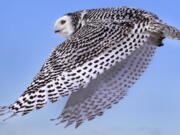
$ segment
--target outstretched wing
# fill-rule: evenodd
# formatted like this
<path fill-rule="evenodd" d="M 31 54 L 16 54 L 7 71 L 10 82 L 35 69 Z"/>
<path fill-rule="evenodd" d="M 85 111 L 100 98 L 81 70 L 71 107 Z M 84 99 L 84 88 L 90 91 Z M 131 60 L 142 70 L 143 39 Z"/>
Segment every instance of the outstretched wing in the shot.
<path fill-rule="evenodd" d="M 91 80 L 96 78 L 98 74 L 102 74 L 106 70 L 110 69 L 114 65 L 122 61 L 134 51 L 141 46 L 143 46 L 150 36 L 148 32 L 149 21 L 147 20 L 128 23 L 128 22 L 118 23 L 120 22 L 93 22 L 88 24 L 84 26 L 72 36 L 72 38 L 64 42 L 55 49 L 50 57 L 44 65 L 38 75 L 34 79 L 30 86 L 27 89 L 19 98 L 16 102 L 7 107 L 1 107 L 0 110 L 1 114 L 5 114 L 6 110 L 7 111 L 13 112 L 13 116 L 17 114 L 26 114 L 30 112 L 35 109 L 39 109 L 43 107 L 47 103 L 48 99 L 52 102 L 57 101 L 60 97 L 69 95 L 73 92 L 77 91 L 81 88 L 85 88 Z"/>
<path fill-rule="evenodd" d="M 156 47 L 151 45 L 146 45 L 138 49 L 131 55 L 127 57 L 128 58 L 122 61 L 122 62 L 117 64 L 113 67 L 97 77 L 96 79 L 91 81 L 87 88 L 83 88 L 78 91 L 79 92 L 72 93 L 61 115 L 56 119 L 54 120 L 61 120 L 61 122 L 67 122 L 67 126 L 72 125 L 70 124 L 76 123 L 76 127 L 77 127 L 85 121 L 83 120 L 91 120 L 98 116 L 102 115 L 105 110 L 111 108 L 112 104 L 116 104 L 117 103 L 126 95 L 129 88 L 138 80 L 141 75 L 145 70 L 150 62 L 155 51 Z"/>

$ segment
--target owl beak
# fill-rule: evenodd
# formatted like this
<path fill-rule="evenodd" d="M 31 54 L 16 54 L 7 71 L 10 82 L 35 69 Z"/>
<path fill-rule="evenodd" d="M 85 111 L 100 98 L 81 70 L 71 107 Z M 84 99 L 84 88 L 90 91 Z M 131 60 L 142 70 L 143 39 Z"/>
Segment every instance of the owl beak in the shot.
<path fill-rule="evenodd" d="M 60 33 L 65 29 L 55 29 L 54 33 L 55 32 L 56 33 Z"/>
<path fill-rule="evenodd" d="M 60 30 L 56 30 L 53 32 L 58 33 L 60 32 Z"/>

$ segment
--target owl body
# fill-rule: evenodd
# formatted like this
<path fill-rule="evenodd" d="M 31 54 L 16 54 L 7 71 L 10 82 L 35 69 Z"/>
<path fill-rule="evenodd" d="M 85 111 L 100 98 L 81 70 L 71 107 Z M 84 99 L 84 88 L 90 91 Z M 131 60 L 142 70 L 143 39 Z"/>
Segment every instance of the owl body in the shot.
<path fill-rule="evenodd" d="M 6 107 L 0 107 L 0 115 L 6 114 L 6 112 L 12 112 L 13 116 L 17 114 L 25 115 L 33 110 L 42 108 L 48 101 L 55 102 L 61 97 L 71 95 L 63 111 L 57 119 L 58 120 L 63 120 L 60 122 L 67 122 L 67 126 L 76 123 L 76 127 L 83 123 L 84 120 L 89 120 L 94 119 L 97 115 L 102 115 L 105 109 L 109 109 L 112 105 L 116 103 L 125 96 L 128 90 L 139 78 L 148 66 L 157 47 L 162 46 L 162 42 L 164 38 L 180 39 L 180 31 L 174 27 L 167 24 L 162 21 L 155 15 L 147 11 L 134 8 L 123 7 L 119 8 L 106 8 L 85 10 L 69 13 L 60 18 L 56 21 L 54 26 L 55 32 L 67 38 L 64 42 L 57 46 L 30 85 L 24 93 L 12 104 Z"/>
<path fill-rule="evenodd" d="M 159 18 L 154 14 L 150 12 L 148 12 L 144 10 L 133 8 L 125 7 L 121 7 L 119 8 L 104 8 L 94 9 L 78 11 L 73 13 L 69 13 L 65 15 L 73 16 L 72 17 L 72 21 L 73 21 L 75 26 L 79 26 L 78 25 L 81 21 L 90 22 L 96 22 L 100 21 L 100 22 L 104 21 L 108 21 L 125 22 L 129 22 L 144 21 L 146 19 L 150 19 L 148 20 L 155 19 L 159 20 Z"/>
<path fill-rule="evenodd" d="M 71 13 L 66 14 L 65 16 L 71 16 L 72 22 L 74 29 L 74 33 L 79 29 L 85 25 L 86 23 L 93 22 L 115 22 L 119 23 L 128 22 L 131 24 L 135 24 L 139 22 L 141 22 L 155 20 L 158 22 L 161 21 L 156 15 L 150 12 L 143 10 L 135 8 L 123 7 L 119 7 L 115 8 L 101 8 L 97 9 L 83 10 Z"/>

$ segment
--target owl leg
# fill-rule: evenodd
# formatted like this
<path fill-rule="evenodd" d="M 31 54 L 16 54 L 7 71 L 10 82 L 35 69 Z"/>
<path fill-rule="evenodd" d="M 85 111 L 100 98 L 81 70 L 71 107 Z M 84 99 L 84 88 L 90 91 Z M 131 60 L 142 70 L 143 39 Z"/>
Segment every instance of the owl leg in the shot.
<path fill-rule="evenodd" d="M 164 45 L 162 41 L 163 41 L 164 37 L 163 38 L 162 33 L 158 33 L 152 32 L 150 37 L 149 38 L 148 43 L 151 44 L 155 45 L 156 46 L 160 47 Z"/>

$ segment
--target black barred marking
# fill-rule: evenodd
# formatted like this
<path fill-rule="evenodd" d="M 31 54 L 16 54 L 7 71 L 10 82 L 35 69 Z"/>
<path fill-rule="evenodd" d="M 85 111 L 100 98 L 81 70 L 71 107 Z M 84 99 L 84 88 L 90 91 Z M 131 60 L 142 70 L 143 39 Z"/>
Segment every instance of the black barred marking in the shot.
<path fill-rule="evenodd" d="M 27 89 L 15 103 L 7 108 L 15 114 L 19 113 L 26 114 L 33 110 L 42 108 L 48 101 L 55 102 L 61 97 L 70 95 L 73 92 L 78 92 L 78 90 L 87 87 L 89 88 L 88 84 L 97 78 L 102 75 L 107 85 L 106 89 L 108 94 L 105 94 L 103 98 L 97 96 L 90 98 L 86 101 L 82 102 L 82 106 L 78 106 L 76 102 L 73 103 L 76 110 L 74 110 L 68 114 L 63 115 L 68 124 L 69 125 L 76 121 L 76 128 L 84 121 L 84 115 L 86 119 L 93 119 L 98 115 L 102 115 L 103 111 L 111 107 L 112 103 L 116 103 L 126 95 L 126 89 L 131 87 L 146 68 L 153 54 L 154 48 L 152 48 L 151 53 L 148 48 L 146 53 L 139 52 L 144 57 L 136 63 L 139 56 L 139 53 L 136 60 L 130 62 L 135 64 L 127 67 L 130 72 L 121 71 L 121 78 L 118 78 L 119 82 L 115 83 L 113 80 L 111 85 L 108 80 L 112 80 L 112 78 L 107 79 L 103 73 L 115 68 L 118 64 L 122 69 L 126 68 L 129 57 L 133 57 L 133 53 L 143 46 L 146 42 L 153 43 L 151 40 L 156 40 L 159 46 L 165 36 L 160 27 L 162 23 L 158 18 L 158 17 L 151 13 L 143 10 L 133 8 L 124 7 L 120 8 L 112 8 L 89 10 L 84 11 L 84 15 L 82 15 L 82 11 L 68 14 L 72 18 L 75 31 L 73 35 L 68 39 L 57 47 L 53 52 L 31 84 Z M 115 91 L 108 92 L 108 88 L 115 89 Z M 100 90 L 98 95 L 104 95 L 103 91 Z M 124 88 L 118 89 L 119 84 Z M 169 35 L 174 37 L 171 31 Z M 79 16 L 83 20 L 79 21 Z M 88 96 L 88 92 L 84 94 Z M 157 36 L 157 39 L 152 36 Z M 83 25 L 79 22 L 85 23 Z M 112 85 L 118 83 L 118 85 Z M 147 59 L 144 60 L 145 56 Z"/>
<path fill-rule="evenodd" d="M 129 89 L 137 80 L 144 70 L 140 70 L 142 69 L 146 69 L 154 53 L 155 48 L 156 47 L 147 45 L 145 48 L 144 46 L 141 52 L 141 49 L 140 49 L 126 60 L 125 60 L 121 63 L 117 64 L 116 66 L 100 76 L 98 78 L 91 82 L 88 88 L 84 89 L 72 94 L 61 115 L 63 122 L 67 121 L 69 124 L 73 124 L 75 121 L 77 125 L 79 122 L 83 122 L 85 119 L 90 120 L 94 119 L 97 116 L 102 116 L 105 109 L 110 109 L 112 106 L 112 104 L 117 104 L 119 100 L 121 100 L 127 93 L 127 89 Z M 82 98 L 82 100 L 78 101 L 77 102 L 78 97 L 75 96 L 79 96 L 82 97 L 81 94 L 83 95 L 84 92 L 89 93 L 90 96 Z M 103 82 L 102 84 L 101 86 L 101 82 Z M 90 93 L 93 92 L 94 90 L 94 93 Z M 71 123 L 68 122 L 71 121 Z M 105 90 L 108 89 L 107 91 Z M 79 114 L 78 116 L 76 115 Z"/>
<path fill-rule="evenodd" d="M 44 93 L 46 91 L 44 90 L 39 90 L 39 93 Z"/>

